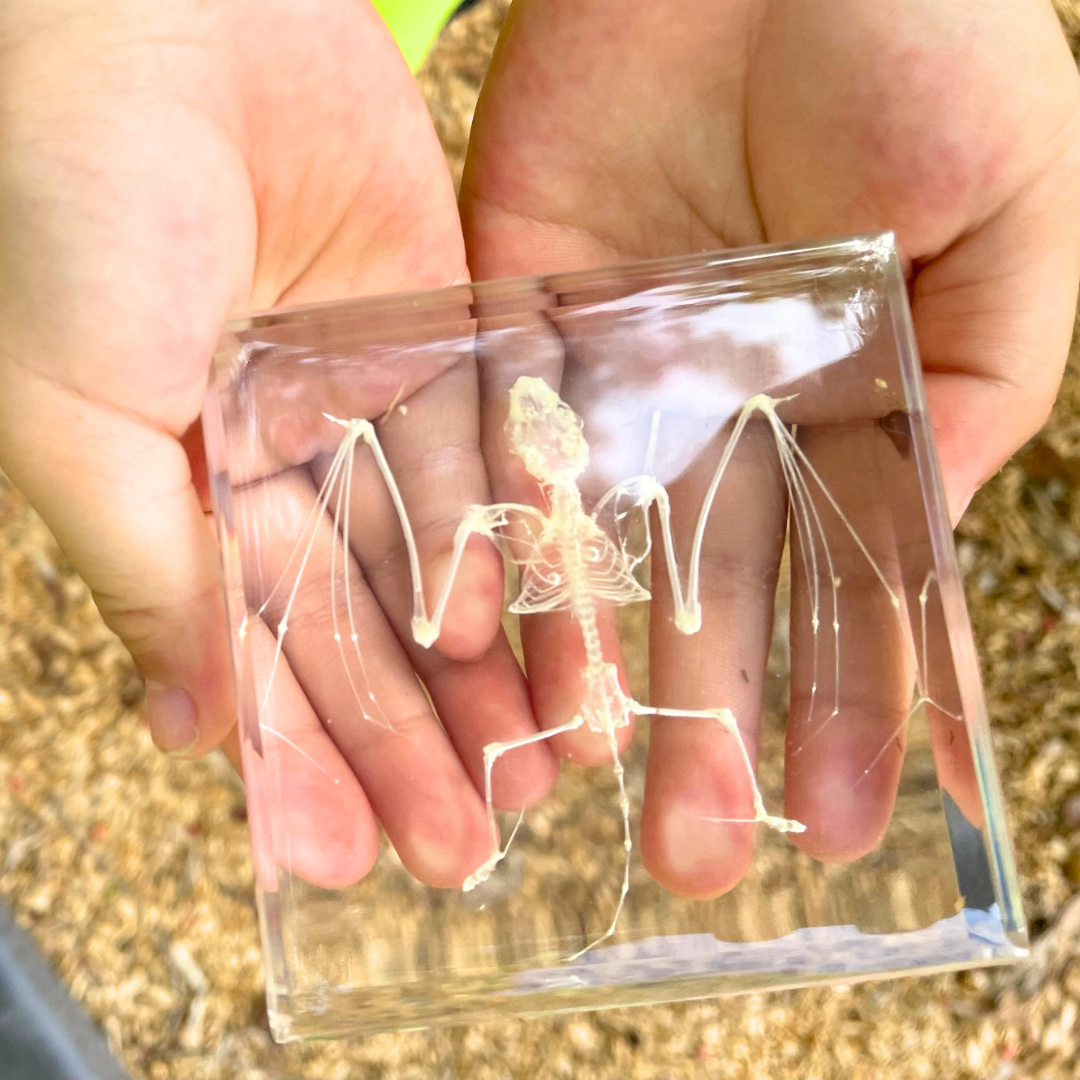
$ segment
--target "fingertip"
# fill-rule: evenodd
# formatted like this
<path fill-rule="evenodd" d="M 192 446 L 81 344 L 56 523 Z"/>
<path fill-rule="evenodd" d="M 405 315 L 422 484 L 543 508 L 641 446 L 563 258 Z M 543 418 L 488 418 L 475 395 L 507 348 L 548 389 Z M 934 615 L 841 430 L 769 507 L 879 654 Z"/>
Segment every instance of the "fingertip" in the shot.
<path fill-rule="evenodd" d="M 342 889 L 358 882 L 370 872 L 378 853 L 378 837 L 373 821 L 358 813 L 343 814 L 333 821 L 305 809 L 299 809 L 288 827 L 289 839 L 288 870 L 317 887 L 328 889 Z"/>
<path fill-rule="evenodd" d="M 642 812 L 642 850 L 647 869 L 662 886 L 674 895 L 690 899 L 714 898 L 736 887 L 751 867 L 758 824 L 755 820 L 755 780 L 731 732 L 708 720 L 660 716 L 652 721 L 646 772 L 645 794 Z M 742 733 L 751 750 L 754 745 L 752 736 Z"/>
<path fill-rule="evenodd" d="M 233 726 L 220 744 L 220 750 L 241 779 L 243 775 L 242 754 L 238 726 Z"/>
<path fill-rule="evenodd" d="M 948 793 L 967 822 L 976 829 L 983 830 L 986 824 L 984 805 L 978 787 L 963 783 L 954 783 L 942 778 L 942 788 Z"/>
<path fill-rule="evenodd" d="M 955 494 L 951 493 L 947 488 L 947 504 L 951 527 L 955 530 L 964 516 L 975 494 L 975 489 L 964 488 Z"/>
<path fill-rule="evenodd" d="M 950 796 L 965 819 L 978 830 L 985 827 L 985 814 L 972 754 L 966 723 L 931 706 L 927 709 L 930 720 L 929 727 L 939 785 Z"/>
<path fill-rule="evenodd" d="M 490 839 L 483 810 L 478 799 L 470 797 L 464 805 L 436 808 L 417 821 L 396 847 L 399 858 L 412 875 L 427 886 L 450 889 L 460 888 L 468 877 L 490 854 Z"/>
<path fill-rule="evenodd" d="M 748 871 L 753 857 L 753 825 L 718 821 L 718 814 L 707 813 L 687 803 L 675 802 L 663 807 L 647 807 L 643 816 L 641 838 L 643 863 L 650 874 L 667 892 L 684 899 L 711 899 L 728 892 L 739 883 Z"/>
<path fill-rule="evenodd" d="M 370 871 L 378 855 L 379 835 L 370 807 L 355 777 L 342 765 L 328 774 L 295 761 L 287 780 L 283 779 L 279 798 L 272 803 L 273 813 L 280 816 L 280 835 L 275 845 L 277 865 L 320 888 L 341 889 L 359 881 Z"/>
<path fill-rule="evenodd" d="M 210 679 L 204 676 L 196 680 L 199 685 L 191 689 L 148 678 L 145 683 L 145 705 L 148 725 L 154 742 L 158 749 L 169 756 L 187 760 L 194 760 L 202 757 L 219 747 L 235 726 L 236 719 L 230 678 L 227 670 L 219 670 Z M 225 668 L 221 663 L 213 666 Z"/>
<path fill-rule="evenodd" d="M 856 861 L 875 850 L 879 846 L 885 830 L 876 833 L 866 829 L 854 829 L 846 832 L 834 829 L 808 826 L 804 833 L 791 836 L 794 844 L 804 853 L 819 862 L 831 864 L 844 864 Z"/>
<path fill-rule="evenodd" d="M 791 834 L 792 841 L 801 851 L 821 862 L 844 863 L 855 861 L 878 848 L 888 827 L 892 812 L 892 781 L 870 774 L 861 774 L 853 778 L 849 775 L 823 773 L 817 775 L 812 785 L 797 785 L 786 803 L 790 816 L 806 824 L 805 832 Z"/>
<path fill-rule="evenodd" d="M 219 746 L 236 724 L 235 697 L 223 596 L 216 580 L 207 590 L 185 602 L 172 606 L 129 608 L 116 612 L 106 602 L 100 605 L 107 622 L 125 642 L 145 680 L 145 707 L 147 720 L 154 743 L 164 754 L 185 759 L 199 759 Z"/>
<path fill-rule="evenodd" d="M 183 688 L 148 679 L 145 684 L 145 702 L 148 722 L 152 738 L 159 750 L 170 756 L 186 757 L 191 756 L 200 740 L 196 706 L 191 695 Z"/>

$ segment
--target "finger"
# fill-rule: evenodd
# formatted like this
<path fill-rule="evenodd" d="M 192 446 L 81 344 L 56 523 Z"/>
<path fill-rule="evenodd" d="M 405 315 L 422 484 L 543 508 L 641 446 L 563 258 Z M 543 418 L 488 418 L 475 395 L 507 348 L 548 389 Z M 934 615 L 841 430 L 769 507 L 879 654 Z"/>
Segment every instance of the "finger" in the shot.
<path fill-rule="evenodd" d="M 457 886 L 487 854 L 482 802 L 445 737 L 394 634 L 344 546 L 344 537 L 333 524 L 343 511 L 335 498 L 327 512 L 303 472 L 296 470 L 234 494 L 242 563 L 248 568 L 249 603 L 278 633 L 278 662 L 267 685 L 272 692 L 284 664 L 292 671 L 312 708 L 327 746 L 335 745 L 359 779 L 375 813 L 407 869 L 422 881 L 437 886 Z M 264 689 L 260 698 L 264 711 L 274 702 Z"/>
<path fill-rule="evenodd" d="M 527 469 L 519 450 L 512 445 L 506 431 L 512 390 L 519 377 L 540 378 L 556 392 L 561 386 L 564 351 L 560 338 L 545 318 L 539 315 L 516 326 L 501 326 L 496 318 L 481 319 L 479 348 L 483 407 L 483 444 L 495 501 L 533 505 L 556 526 L 550 494 Z M 589 662 L 581 625 L 569 611 L 520 615 L 520 634 L 533 707 L 540 727 L 545 730 L 565 725 L 580 713 L 588 689 L 583 678 Z M 548 743 L 557 755 L 585 766 L 609 763 L 611 751 L 607 733 L 584 726 L 555 736 Z M 618 635 L 617 610 L 612 604 L 594 603 L 600 655 L 605 663 L 615 664 L 624 693 L 628 692 Z M 539 552 L 527 542 L 529 530 L 510 520 L 511 553 L 531 552 L 539 557 L 559 561 L 558 574 L 566 575 L 556 543 Z M 614 733 L 620 750 L 628 744 L 634 731 L 631 718 Z"/>
<path fill-rule="evenodd" d="M 167 752 L 196 756 L 216 746 L 234 723 L 229 653 L 216 543 L 193 484 L 188 460 L 178 439 L 125 413 L 91 403 L 81 396 L 26 369 L 6 379 L 0 407 L 0 452 L 8 472 L 40 512 L 91 589 L 106 622 L 123 640 L 147 681 L 146 699 L 151 731 L 157 745 Z"/>
<path fill-rule="evenodd" d="M 413 658 L 414 663 L 435 704 L 439 716 L 478 793 L 483 793 L 485 785 L 484 749 L 491 744 L 515 742 L 538 732 L 528 685 L 506 637 L 501 632 L 484 657 L 466 664 L 430 653 Z M 492 773 L 492 803 L 497 809 L 518 810 L 534 805 L 548 793 L 558 775 L 558 760 L 543 742 L 522 746 L 499 757 Z"/>
<path fill-rule="evenodd" d="M 673 709 L 731 709 L 751 761 L 755 763 L 765 667 L 771 635 L 773 603 L 785 532 L 785 491 L 769 426 L 762 418 L 747 424 L 726 468 L 705 530 L 701 558 L 701 630 L 689 637 L 675 630 L 675 608 L 666 568 L 653 547 L 653 608 L 650 620 L 650 705 Z M 753 826 L 716 820 L 753 818 L 752 782 L 733 736 L 710 720 L 668 717 L 652 719 L 642 820 L 642 852 L 648 870 L 661 885 L 678 896 L 712 897 L 733 887 L 747 870 L 753 851 Z M 677 550 L 688 553 L 708 489 L 730 435 L 730 428 L 669 489 Z"/>
<path fill-rule="evenodd" d="M 435 650 L 418 646 L 411 636 L 410 571 L 406 549 L 402 543 L 397 511 L 371 450 L 361 445 L 354 449 L 330 505 L 342 550 L 348 549 L 357 560 L 357 572 L 364 574 L 378 605 L 373 617 L 392 628 L 396 650 L 407 665 L 412 683 L 419 674 L 441 720 L 478 792 L 484 790 L 483 748 L 491 741 L 511 741 L 537 732 L 523 674 L 501 629 L 483 654 L 467 663 L 451 660 Z M 555 778 L 555 760 L 547 746 L 535 743 L 501 759 L 493 775 L 493 801 L 495 806 L 516 809 L 532 804 L 546 792 Z M 317 484 L 325 485 L 331 468 L 321 460 L 312 467 Z M 500 586 L 497 610 L 501 610 L 502 591 Z M 374 704 L 382 700 L 375 691 Z M 397 529 L 398 541 L 391 539 Z"/>
<path fill-rule="evenodd" d="M 984 808 L 973 759 L 968 726 L 970 722 L 963 705 L 953 660 L 953 640 L 949 634 L 937 576 L 928 571 L 919 588 L 915 588 L 920 576 L 913 577 L 907 592 L 907 608 L 916 633 L 917 691 L 922 701 L 939 783 L 942 789 L 949 794 L 964 817 L 978 829 L 985 825 Z M 967 659 L 974 667 L 976 662 L 973 656 Z"/>
<path fill-rule="evenodd" d="M 382 482 L 397 484 L 415 537 L 429 614 L 444 590 L 453 566 L 454 535 L 469 506 L 488 503 L 489 491 L 480 444 L 479 400 L 475 362 L 470 358 L 462 360 L 417 391 L 407 400 L 408 413 L 391 415 L 378 431 L 392 474 Z M 436 646 L 447 657 L 473 660 L 485 652 L 499 631 L 504 591 L 503 558 L 489 540 L 479 536 L 470 539 L 456 568 Z M 361 540 L 368 566 L 391 565 L 410 576 L 401 523 L 386 522 L 386 529 L 378 532 L 368 520 Z"/>
<path fill-rule="evenodd" d="M 581 626 L 572 614 L 561 612 L 522 617 L 521 637 L 531 695 L 539 726 L 545 730 L 569 722 L 582 713 L 584 702 L 590 691 L 587 672 L 589 661 Z M 584 726 L 553 736 L 548 741 L 559 756 L 584 767 L 611 763 L 611 749 L 608 732 Z M 629 684 L 626 676 L 618 633 L 616 607 L 597 603 L 595 612 L 600 652 L 604 663 L 615 664 L 621 692 L 629 697 Z M 620 713 L 615 717 L 624 724 L 612 732 L 620 753 L 630 743 L 634 728 L 632 716 Z"/>
<path fill-rule="evenodd" d="M 379 837 L 372 809 L 352 769 L 329 738 L 287 661 L 275 660 L 278 645 L 262 621 L 253 619 L 244 646 L 253 682 L 261 702 L 274 672 L 272 689 L 261 712 L 255 753 L 258 757 L 246 771 L 250 799 L 269 801 L 273 810 L 259 820 L 269 824 L 272 864 L 324 888 L 342 888 L 365 877 L 378 855 Z M 256 851 L 256 863 L 267 864 L 266 852 Z M 264 832 L 255 830 L 252 838 L 258 848 Z"/>
<path fill-rule="evenodd" d="M 949 580 L 950 569 L 946 566 L 939 572 L 930 528 L 926 526 L 926 504 L 915 463 L 916 441 L 927 436 L 906 414 L 894 414 L 879 421 L 879 427 L 887 436 L 892 449 L 884 446 L 878 458 L 887 474 L 884 487 L 893 522 L 894 537 L 903 539 L 897 545 L 904 585 L 904 598 L 916 676 L 913 720 L 923 709 L 940 785 L 948 793 L 969 822 L 978 827 L 983 826 L 984 816 L 959 681 L 962 670 L 977 670 L 976 658 L 962 654 L 970 648 L 970 630 L 951 638 L 945 610 L 947 592 L 952 589 L 951 620 L 966 620 L 959 580 Z M 969 701 L 977 701 L 977 684 L 973 695 L 969 686 Z M 931 449 L 924 444 L 922 451 L 928 455 Z"/>
<path fill-rule="evenodd" d="M 503 438 L 509 388 L 520 373 L 543 377 L 553 389 L 560 389 L 564 355 L 562 340 L 544 312 L 553 305 L 549 296 L 537 304 L 538 315 L 515 326 L 503 326 L 496 336 L 489 332 L 500 326 L 490 313 L 482 322 L 481 347 L 483 359 L 485 455 L 490 464 L 495 499 L 547 506 Z M 463 184 L 462 215 L 471 270 L 479 278 L 513 277 L 540 272 L 571 271 L 585 267 L 611 264 L 619 253 L 582 231 L 532 220 L 486 202 L 465 180 Z M 521 621 L 521 637 L 537 719 L 544 730 L 566 723 L 578 713 L 585 690 L 581 680 L 585 655 L 579 626 L 569 615 L 525 615 Z M 607 735 L 584 728 L 556 736 L 551 741 L 557 754 L 584 765 L 599 765 L 611 761 Z M 622 687 L 627 687 L 613 607 L 597 612 L 604 659 L 617 666 Z M 631 740 L 634 726 L 630 722 L 615 733 L 620 750 Z"/>
<path fill-rule="evenodd" d="M 1062 215 L 1060 208 L 1080 203 L 1080 139 L 1058 165 L 983 226 L 962 239 L 916 274 L 912 288 L 913 319 L 926 378 L 926 391 L 950 514 L 956 523 L 976 489 L 999 469 L 1003 461 L 1039 429 L 1053 404 L 1068 351 L 1080 275 L 1080 215 Z"/>
<path fill-rule="evenodd" d="M 885 833 L 895 801 L 904 754 L 914 678 L 914 665 L 892 515 L 886 498 L 869 498 L 867 492 L 888 493 L 897 468 L 897 451 L 881 427 L 873 422 L 852 423 L 800 429 L 791 472 L 791 683 L 785 776 L 785 811 L 807 827 L 792 839 L 807 853 L 828 861 L 850 861 L 876 847 Z"/>

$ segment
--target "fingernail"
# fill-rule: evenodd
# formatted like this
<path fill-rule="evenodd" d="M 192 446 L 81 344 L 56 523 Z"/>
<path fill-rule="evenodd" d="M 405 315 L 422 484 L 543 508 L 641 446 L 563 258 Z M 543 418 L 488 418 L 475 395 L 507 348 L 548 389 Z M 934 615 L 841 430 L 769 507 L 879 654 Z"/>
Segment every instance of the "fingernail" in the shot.
<path fill-rule="evenodd" d="M 149 723 L 154 743 L 164 752 L 171 755 L 182 755 L 194 748 L 199 736 L 196 720 L 196 709 L 191 696 L 183 689 L 147 680 L 145 696 Z"/>

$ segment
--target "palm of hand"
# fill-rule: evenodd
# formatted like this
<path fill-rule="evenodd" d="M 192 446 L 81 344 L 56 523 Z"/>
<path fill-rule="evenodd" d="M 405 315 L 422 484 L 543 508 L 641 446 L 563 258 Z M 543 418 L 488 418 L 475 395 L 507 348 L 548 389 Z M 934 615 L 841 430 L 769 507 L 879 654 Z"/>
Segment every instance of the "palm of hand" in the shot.
<path fill-rule="evenodd" d="M 463 185 L 462 207 L 471 268 L 478 278 L 562 270 L 734 245 L 797 240 L 892 228 L 910 269 L 914 313 L 950 508 L 957 517 L 973 491 L 1040 422 L 1053 397 L 1069 334 L 1080 262 L 1080 231 L 1069 210 L 1080 193 L 1080 84 L 1049 10 L 1018 0 L 994 12 L 899 5 L 755 3 L 578 5 L 567 0 L 519 1 L 511 13 L 478 110 Z M 847 858 L 875 844 L 887 822 L 895 792 L 896 772 L 849 799 L 839 797 L 846 776 L 897 704 L 880 701 L 786 766 L 785 813 L 809 824 L 799 844 L 823 858 Z M 749 858 L 745 844 L 729 836 L 713 838 L 710 850 L 676 852 L 678 809 L 699 763 L 712 758 L 713 779 L 700 778 L 704 790 L 731 771 L 698 734 L 664 724 L 653 729 L 642 831 L 646 859 L 655 876 L 672 888 L 707 894 L 732 884 Z M 687 697 L 729 702 L 746 695 L 736 679 L 715 675 L 687 688 L 683 671 L 708 669 L 705 659 L 726 647 L 704 629 L 695 662 L 669 676 L 664 640 L 654 634 L 651 685 L 658 700 Z M 745 607 L 727 625 L 746 625 L 740 655 L 760 655 L 759 620 Z M 882 673 L 888 665 L 868 654 L 863 669 Z M 741 716 L 753 729 L 753 702 Z M 749 525 L 746 551 L 756 550 Z"/>

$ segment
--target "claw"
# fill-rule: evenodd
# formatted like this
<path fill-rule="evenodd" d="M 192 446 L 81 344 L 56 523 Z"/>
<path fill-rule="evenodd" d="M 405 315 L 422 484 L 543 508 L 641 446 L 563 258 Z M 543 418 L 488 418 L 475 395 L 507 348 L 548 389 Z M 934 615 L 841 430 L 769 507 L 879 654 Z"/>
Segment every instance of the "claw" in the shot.
<path fill-rule="evenodd" d="M 499 849 L 466 878 L 462 886 L 463 892 L 469 892 L 487 880 L 504 857 L 506 851 Z"/>
<path fill-rule="evenodd" d="M 430 648 L 438 638 L 440 631 L 430 619 L 422 617 L 413 617 L 411 621 L 411 630 L 414 641 L 424 648 Z"/>
<path fill-rule="evenodd" d="M 802 833 L 806 831 L 806 825 L 796 820 L 769 815 L 761 820 L 765 824 L 776 831 L 783 833 Z"/>

